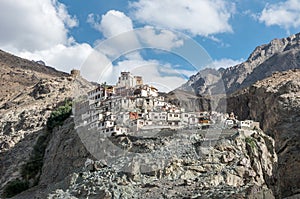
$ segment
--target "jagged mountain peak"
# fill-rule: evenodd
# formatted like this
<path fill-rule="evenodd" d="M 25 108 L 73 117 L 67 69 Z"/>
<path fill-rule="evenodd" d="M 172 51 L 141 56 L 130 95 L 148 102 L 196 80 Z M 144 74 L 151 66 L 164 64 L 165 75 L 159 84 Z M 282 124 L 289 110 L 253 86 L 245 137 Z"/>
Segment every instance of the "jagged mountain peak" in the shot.
<path fill-rule="evenodd" d="M 277 53 L 281 53 L 285 51 L 291 50 L 295 50 L 300 48 L 300 33 L 298 33 L 285 38 L 278 39 L 278 38 L 272 40 L 270 43 L 259 46 L 255 48 L 255 49 L 250 55 L 247 60 L 248 63 L 254 63 L 259 65 L 260 61 L 264 61 L 265 59 L 270 57 L 276 54 Z"/>
<path fill-rule="evenodd" d="M 207 92 L 213 90 L 223 93 L 232 93 L 238 90 L 246 87 L 256 82 L 272 75 L 274 72 L 300 68 L 300 33 L 281 39 L 274 39 L 269 43 L 256 47 L 245 62 L 228 68 L 219 70 L 213 69 L 205 69 L 200 71 L 189 79 L 188 82 L 181 86 L 179 89 L 186 90 L 194 90 L 196 94 L 204 95 L 208 93 L 213 93 L 215 92 Z M 224 84 L 224 89 L 216 89 L 216 86 L 223 87 Z"/>

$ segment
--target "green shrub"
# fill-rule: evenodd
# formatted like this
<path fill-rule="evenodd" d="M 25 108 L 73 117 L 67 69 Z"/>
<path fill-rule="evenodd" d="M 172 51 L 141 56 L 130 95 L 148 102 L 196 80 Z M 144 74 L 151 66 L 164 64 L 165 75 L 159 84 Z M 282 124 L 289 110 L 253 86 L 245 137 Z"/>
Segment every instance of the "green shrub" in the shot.
<path fill-rule="evenodd" d="M 15 180 L 14 180 L 10 182 L 4 187 L 3 196 L 6 198 L 10 198 L 28 189 L 29 187 L 29 185 L 27 181 L 24 181 L 17 179 Z"/>
<path fill-rule="evenodd" d="M 72 101 L 65 101 L 65 104 L 63 106 L 59 106 L 57 109 L 52 112 L 47 122 L 47 126 L 48 130 L 52 130 L 54 127 L 62 125 L 65 120 L 66 119 L 71 115 L 72 111 Z"/>
<path fill-rule="evenodd" d="M 255 140 L 251 137 L 246 137 L 245 140 L 245 142 L 249 144 L 250 145 L 253 150 L 256 146 Z"/>

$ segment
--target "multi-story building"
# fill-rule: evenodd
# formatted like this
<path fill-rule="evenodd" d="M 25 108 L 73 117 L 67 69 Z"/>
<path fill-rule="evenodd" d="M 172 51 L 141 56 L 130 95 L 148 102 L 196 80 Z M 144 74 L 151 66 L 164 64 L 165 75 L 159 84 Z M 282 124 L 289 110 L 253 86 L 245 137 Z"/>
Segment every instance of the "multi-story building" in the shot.
<path fill-rule="evenodd" d="M 215 112 L 187 112 L 182 108 L 165 101 L 164 97 L 158 95 L 158 90 L 152 86 L 144 85 L 143 82 L 142 77 L 132 75 L 128 72 L 122 72 L 116 85 L 107 85 L 103 84 L 98 86 L 93 90 L 88 92 L 87 99 L 80 104 L 76 105 L 76 110 L 79 115 L 76 117 L 76 121 L 79 125 L 77 126 L 88 126 L 89 129 L 95 129 L 101 133 L 108 135 L 117 134 L 137 133 L 140 131 L 163 128 L 168 128 L 175 129 L 189 127 L 193 128 L 196 127 L 207 126 L 217 122 L 224 123 L 224 128 L 230 128 L 237 123 L 236 119 L 233 113 L 229 115 Z M 238 123 L 240 128 L 250 128 L 254 126 L 260 126 L 252 121 L 242 121 Z"/>
<path fill-rule="evenodd" d="M 133 88 L 138 85 L 143 85 L 143 81 L 141 76 L 134 76 L 129 72 L 121 72 L 121 75 L 118 80 L 116 87 L 119 88 L 124 88 L 128 89 L 129 88 Z"/>

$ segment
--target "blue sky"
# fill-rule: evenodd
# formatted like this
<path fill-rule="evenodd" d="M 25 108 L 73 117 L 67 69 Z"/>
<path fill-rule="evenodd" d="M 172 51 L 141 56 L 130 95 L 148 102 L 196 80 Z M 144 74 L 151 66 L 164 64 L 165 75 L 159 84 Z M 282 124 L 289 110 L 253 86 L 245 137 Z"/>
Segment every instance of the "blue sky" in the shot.
<path fill-rule="evenodd" d="M 291 27 L 285 29 L 275 25 L 273 26 L 267 26 L 263 23 L 261 23 L 251 17 L 251 14 L 255 15 L 259 15 L 266 6 L 268 4 L 281 1 L 272 1 L 244 0 L 235 2 L 236 9 L 235 13 L 229 21 L 233 28 L 233 32 L 212 34 L 212 35 L 221 41 L 218 42 L 214 41 L 206 37 L 198 36 L 192 37 L 196 40 L 205 48 L 214 59 L 218 59 L 227 58 L 235 60 L 246 59 L 256 46 L 266 43 L 275 38 L 281 38 L 297 32 L 300 29 Z M 61 0 L 61 2 L 67 5 L 69 13 L 73 15 L 76 15 L 81 25 L 71 30 L 71 34 L 75 37 L 78 42 L 87 42 L 91 44 L 96 40 L 103 36 L 100 32 L 94 29 L 91 29 L 90 25 L 86 23 L 87 16 L 91 13 L 95 13 L 101 16 L 111 10 L 118 10 L 130 16 L 129 1 L 117 0 L 108 1 L 91 0 L 87 2 L 67 0 Z M 147 24 L 137 22 L 135 28 L 141 27 Z"/>
<path fill-rule="evenodd" d="M 228 67 L 239 63 L 247 59 L 256 46 L 268 43 L 275 38 L 282 38 L 300 32 L 300 0 L 287 0 L 283 1 L 275 0 L 189 0 L 185 1 L 179 0 L 137 0 L 133 1 L 115 0 L 106 1 L 102 0 L 33 0 L 29 1 L 7 0 L 0 0 L 0 48 L 19 56 L 33 60 L 42 60 L 50 65 L 67 72 L 74 68 L 81 69 L 84 76 L 90 80 L 97 81 L 115 81 L 117 74 L 123 70 L 133 70 L 137 73 L 145 73 L 149 80 L 159 81 L 155 79 L 158 75 L 166 81 L 159 84 L 169 83 L 171 88 L 185 81 L 187 77 L 195 73 L 188 62 L 172 53 L 176 48 L 184 46 L 186 41 L 179 34 L 183 34 L 199 44 L 209 55 L 216 67 Z M 138 36 L 128 35 L 132 39 L 118 44 L 114 44 L 109 48 L 118 48 L 123 45 L 129 46 L 136 42 L 140 44 L 142 40 L 152 47 L 162 46 L 166 50 L 142 49 L 128 54 L 124 54 L 116 60 L 109 60 L 108 52 L 94 60 L 91 55 L 97 45 L 110 38 L 128 31 L 133 31 L 138 28 L 147 28 Z M 100 64 L 105 62 L 105 66 Z M 156 31 L 158 27 L 160 31 Z"/>

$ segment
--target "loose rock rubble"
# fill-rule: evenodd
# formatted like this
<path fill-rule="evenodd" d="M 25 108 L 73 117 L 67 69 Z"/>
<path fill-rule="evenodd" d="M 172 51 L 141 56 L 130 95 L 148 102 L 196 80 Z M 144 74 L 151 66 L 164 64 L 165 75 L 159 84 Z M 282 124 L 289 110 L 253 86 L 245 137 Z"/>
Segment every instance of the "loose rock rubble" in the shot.
<path fill-rule="evenodd" d="M 47 197 L 52 198 L 147 198 L 256 198 L 274 198 L 272 190 L 268 186 L 267 181 L 271 179 L 274 171 L 273 167 L 277 161 L 277 157 L 274 151 L 274 143 L 273 139 L 266 135 L 261 130 L 257 130 L 251 137 L 246 137 L 241 133 L 237 132 L 232 136 L 220 138 L 215 144 L 208 149 L 209 153 L 205 154 L 200 154 L 204 149 L 203 144 L 204 140 L 199 136 L 192 136 L 192 141 L 185 140 L 182 136 L 174 135 L 166 137 L 157 137 L 155 142 L 161 142 L 161 148 L 174 144 L 178 142 L 182 144 L 176 144 L 177 149 L 170 157 L 166 150 L 152 148 L 147 146 L 148 140 L 128 138 L 131 143 L 131 150 L 135 147 L 141 148 L 142 146 L 151 150 L 146 153 L 153 153 L 157 150 L 164 151 L 161 155 L 161 159 L 165 158 L 164 166 L 157 169 L 152 168 L 147 170 L 143 169 L 143 165 L 137 161 L 143 162 L 143 156 L 135 162 L 121 161 L 107 164 L 107 162 L 101 161 L 86 160 L 85 168 L 80 171 L 69 175 L 68 181 L 68 185 L 65 190 L 58 189 L 51 192 Z M 125 171 L 119 168 L 118 164 L 128 164 L 129 170 Z M 186 156 L 186 154 L 195 154 L 190 156 Z M 145 155 L 145 153 L 141 153 L 141 156 Z M 157 160 L 160 160 L 157 155 Z"/>

